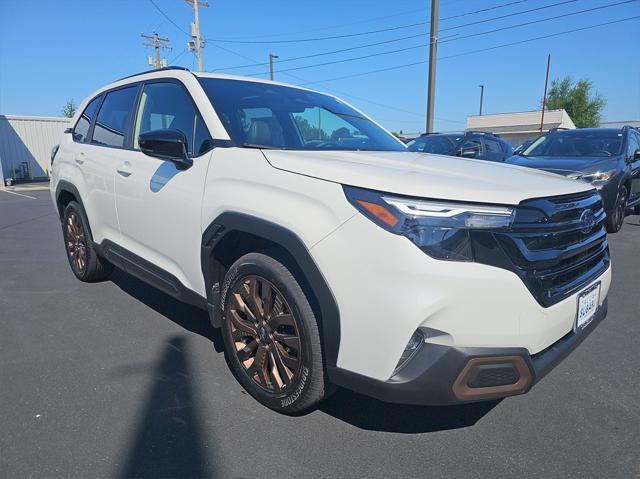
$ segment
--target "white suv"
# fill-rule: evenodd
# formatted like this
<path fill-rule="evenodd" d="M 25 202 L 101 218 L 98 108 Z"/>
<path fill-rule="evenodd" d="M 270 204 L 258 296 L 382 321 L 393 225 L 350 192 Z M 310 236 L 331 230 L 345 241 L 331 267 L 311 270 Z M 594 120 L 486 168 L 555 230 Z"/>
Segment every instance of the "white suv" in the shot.
<path fill-rule="evenodd" d="M 605 316 L 611 272 L 601 199 L 591 186 L 548 173 L 508 165 L 407 151 L 402 143 L 361 112 L 331 95 L 258 79 L 194 73 L 175 67 L 127 77 L 101 89 L 84 102 L 53 156 L 51 194 L 60 216 L 67 253 L 73 273 L 82 281 L 102 280 L 117 266 L 169 295 L 207 309 L 213 325 L 222 329 L 229 366 L 241 385 L 262 404 L 285 413 L 296 413 L 314 406 L 337 384 L 387 401 L 418 404 L 451 404 L 525 393 L 582 341 Z"/>

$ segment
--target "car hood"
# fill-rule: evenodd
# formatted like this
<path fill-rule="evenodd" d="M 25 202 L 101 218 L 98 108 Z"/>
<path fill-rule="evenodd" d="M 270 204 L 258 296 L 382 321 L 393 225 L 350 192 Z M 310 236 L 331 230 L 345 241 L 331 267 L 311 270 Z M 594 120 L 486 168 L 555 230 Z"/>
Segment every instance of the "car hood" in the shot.
<path fill-rule="evenodd" d="M 575 193 L 592 189 L 590 185 L 566 179 L 551 173 L 498 163 L 432 154 L 406 152 L 325 151 L 263 150 L 266 159 L 273 167 L 290 172 L 348 185 L 416 197 L 515 205 L 526 199 Z"/>
<path fill-rule="evenodd" d="M 615 162 L 613 157 L 591 157 L 587 158 L 581 157 L 552 157 L 538 156 L 524 157 L 515 155 L 508 159 L 507 163 L 515 165 L 538 169 L 566 176 L 577 176 L 582 174 L 589 173 L 615 168 Z"/>

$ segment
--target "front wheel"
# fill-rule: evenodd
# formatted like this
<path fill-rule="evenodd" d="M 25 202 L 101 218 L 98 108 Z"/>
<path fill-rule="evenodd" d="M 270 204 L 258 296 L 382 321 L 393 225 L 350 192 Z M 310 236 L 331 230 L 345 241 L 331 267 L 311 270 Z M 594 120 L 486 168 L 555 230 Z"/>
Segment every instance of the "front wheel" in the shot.
<path fill-rule="evenodd" d="M 264 405 L 279 412 L 289 414 L 299 413 L 312 407 L 325 397 L 328 386 L 324 369 L 319 330 L 315 315 L 301 286 L 288 268 L 273 257 L 258 253 L 249 253 L 236 261 L 227 272 L 222 290 L 223 320 L 222 324 L 226 358 L 235 377 L 254 398 Z"/>
<path fill-rule="evenodd" d="M 628 192 L 626 187 L 623 187 L 618 197 L 615 207 L 606 221 L 606 228 L 609 233 L 614 233 L 618 232 L 622 228 L 627 210 Z"/>

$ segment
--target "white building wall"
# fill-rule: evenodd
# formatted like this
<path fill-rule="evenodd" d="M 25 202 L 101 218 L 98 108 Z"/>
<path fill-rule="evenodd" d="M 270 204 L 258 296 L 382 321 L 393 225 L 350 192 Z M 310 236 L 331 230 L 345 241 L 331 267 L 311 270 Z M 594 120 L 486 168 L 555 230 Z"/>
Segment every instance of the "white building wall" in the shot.
<path fill-rule="evenodd" d="M 0 175 L 4 178 L 25 179 L 34 178 L 46 178 L 50 169 L 50 157 L 52 147 L 58 143 L 63 132 L 69 125 L 69 118 L 0 115 Z"/>

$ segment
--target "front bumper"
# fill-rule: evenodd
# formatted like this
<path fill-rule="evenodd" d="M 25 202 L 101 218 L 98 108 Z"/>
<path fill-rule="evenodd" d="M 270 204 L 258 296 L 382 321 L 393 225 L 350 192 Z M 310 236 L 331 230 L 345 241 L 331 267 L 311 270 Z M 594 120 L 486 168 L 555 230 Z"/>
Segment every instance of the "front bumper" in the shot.
<path fill-rule="evenodd" d="M 422 405 L 445 405 L 487 400 L 526 393 L 578 346 L 605 319 L 607 312 L 607 300 L 604 300 L 590 323 L 583 329 L 577 332 L 570 332 L 541 352 L 531 356 L 525 348 L 477 348 L 449 346 L 426 343 L 403 369 L 386 381 L 378 380 L 338 368 L 332 368 L 329 372 L 330 378 L 335 384 L 376 398 L 387 402 Z M 504 365 L 512 363 L 517 373 L 505 381 L 505 375 L 486 375 L 484 384 L 478 384 L 478 374 L 473 370 L 480 366 Z"/>

